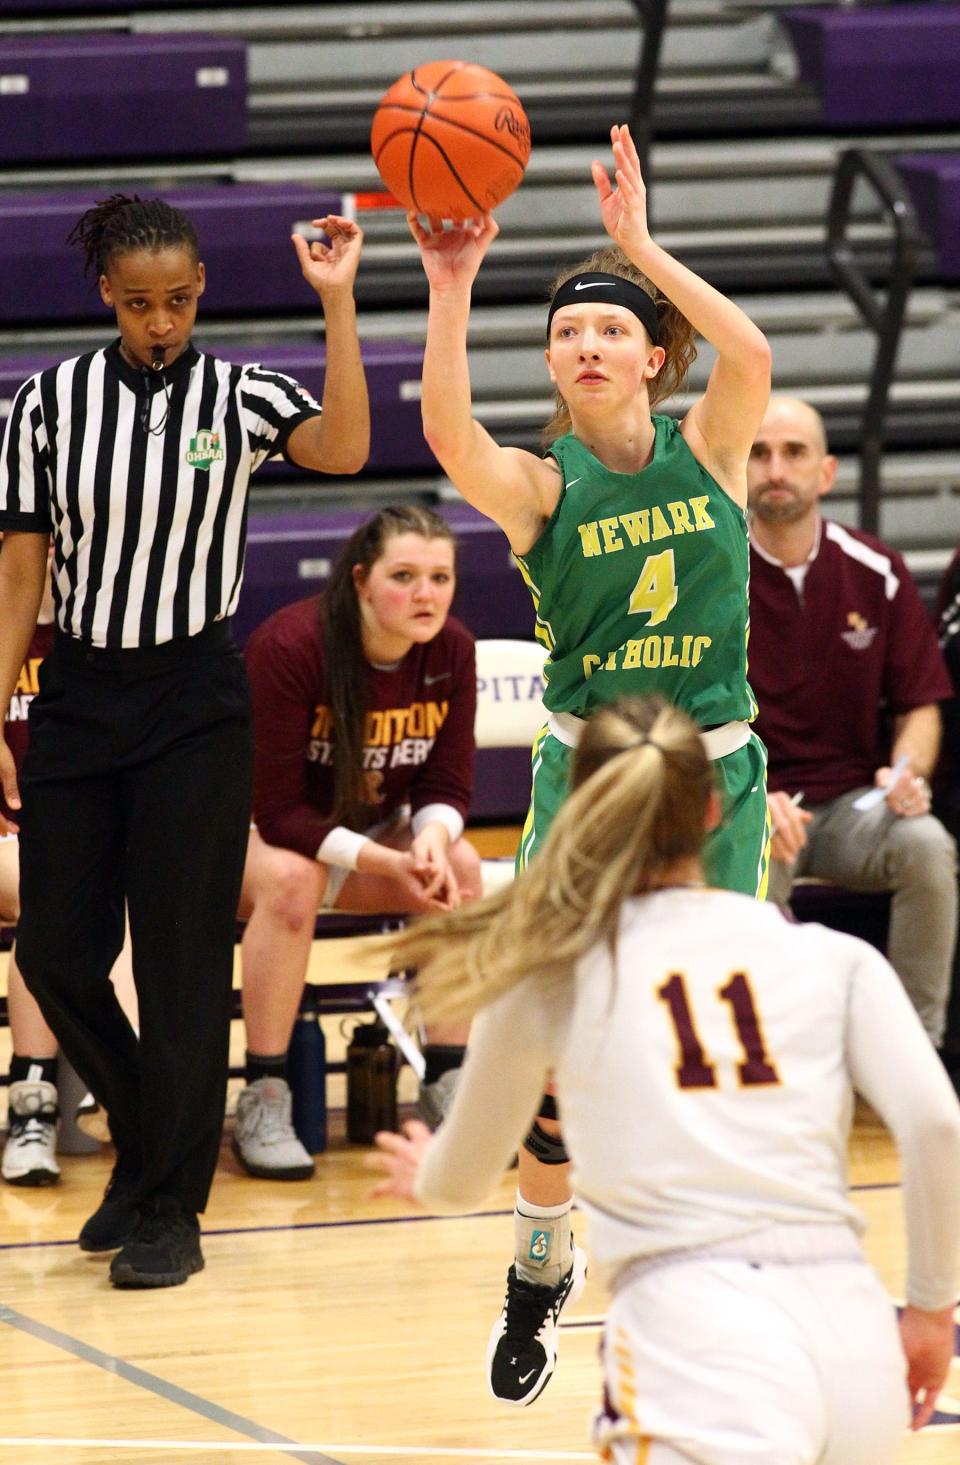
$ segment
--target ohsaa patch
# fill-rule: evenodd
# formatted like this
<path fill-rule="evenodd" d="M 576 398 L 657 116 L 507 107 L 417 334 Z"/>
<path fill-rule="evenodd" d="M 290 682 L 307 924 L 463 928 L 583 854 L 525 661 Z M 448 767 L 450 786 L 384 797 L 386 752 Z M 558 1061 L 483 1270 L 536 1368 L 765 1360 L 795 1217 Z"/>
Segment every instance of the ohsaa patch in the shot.
<path fill-rule="evenodd" d="M 551 1234 L 549 1230 L 533 1230 L 529 1250 L 529 1260 L 537 1262 L 543 1262 L 547 1259 L 550 1248 L 550 1240 Z"/>
<path fill-rule="evenodd" d="M 225 458 L 225 452 L 220 442 L 220 436 L 218 432 L 203 430 L 191 437 L 190 446 L 185 455 L 187 465 L 207 472 L 212 464 Z"/>

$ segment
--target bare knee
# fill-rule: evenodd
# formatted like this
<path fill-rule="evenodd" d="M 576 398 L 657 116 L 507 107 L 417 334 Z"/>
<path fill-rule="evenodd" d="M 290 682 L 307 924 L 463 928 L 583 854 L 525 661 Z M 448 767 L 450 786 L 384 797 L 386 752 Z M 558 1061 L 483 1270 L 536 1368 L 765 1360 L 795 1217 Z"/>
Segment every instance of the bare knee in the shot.
<path fill-rule="evenodd" d="M 323 887 L 324 872 L 320 866 L 293 851 L 283 850 L 263 846 L 263 850 L 269 849 L 269 854 L 261 854 L 249 888 L 245 877 L 244 894 L 252 912 L 289 933 L 297 934 L 308 926 L 312 931 Z"/>

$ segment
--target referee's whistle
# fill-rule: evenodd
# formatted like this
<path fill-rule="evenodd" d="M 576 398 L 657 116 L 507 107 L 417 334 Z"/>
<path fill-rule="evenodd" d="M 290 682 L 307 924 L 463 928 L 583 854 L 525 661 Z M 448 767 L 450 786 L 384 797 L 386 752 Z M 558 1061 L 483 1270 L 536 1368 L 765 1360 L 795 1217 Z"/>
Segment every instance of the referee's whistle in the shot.
<path fill-rule="evenodd" d="M 165 354 L 165 348 L 157 345 L 152 348 L 151 368 L 155 371 L 163 370 Z"/>

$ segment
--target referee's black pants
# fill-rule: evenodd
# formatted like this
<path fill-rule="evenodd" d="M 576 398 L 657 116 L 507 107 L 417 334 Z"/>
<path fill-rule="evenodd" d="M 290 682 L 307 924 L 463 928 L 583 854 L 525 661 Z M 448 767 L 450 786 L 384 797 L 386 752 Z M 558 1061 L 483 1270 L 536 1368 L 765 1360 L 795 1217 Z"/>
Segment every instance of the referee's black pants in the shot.
<path fill-rule="evenodd" d="M 66 1056 L 107 1111 L 122 1171 L 135 1180 L 140 1196 L 173 1195 L 191 1212 L 205 1209 L 222 1135 L 227 1072 L 235 920 L 249 827 L 252 753 L 248 688 L 244 665 L 225 625 L 218 622 L 194 637 L 131 650 L 99 650 L 62 635 L 40 669 L 40 692 L 30 708 L 31 743 L 23 769 L 18 964 Z M 117 1002 L 108 976 L 123 943 L 125 901 L 129 916 L 140 1023 L 139 1041 Z"/>

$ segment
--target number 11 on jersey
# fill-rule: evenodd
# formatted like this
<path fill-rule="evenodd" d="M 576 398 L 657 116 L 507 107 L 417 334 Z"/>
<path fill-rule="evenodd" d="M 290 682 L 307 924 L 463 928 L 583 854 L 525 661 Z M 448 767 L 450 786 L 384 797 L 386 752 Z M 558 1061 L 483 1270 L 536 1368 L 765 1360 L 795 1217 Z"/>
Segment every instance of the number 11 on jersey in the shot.
<path fill-rule="evenodd" d="M 731 1016 L 744 1056 L 736 1067 L 740 1086 L 747 1087 L 775 1085 L 780 1083 L 779 1073 L 767 1054 L 762 1029 L 751 989 L 746 973 L 735 973 L 718 992 L 718 998 L 729 1004 Z M 656 992 L 667 1007 L 674 1026 L 680 1060 L 676 1066 L 677 1083 L 681 1089 L 717 1088 L 716 1066 L 709 1060 L 699 1037 L 684 978 L 680 973 L 674 973 Z"/>

